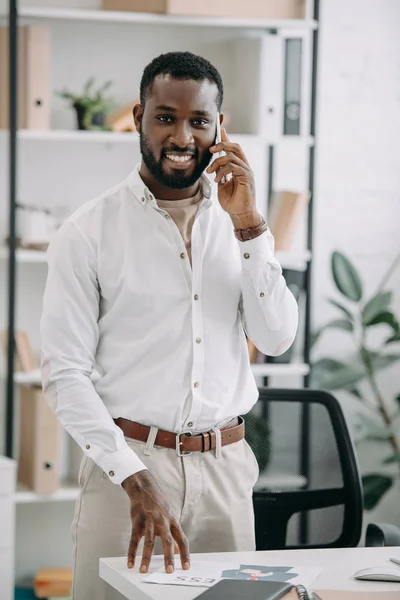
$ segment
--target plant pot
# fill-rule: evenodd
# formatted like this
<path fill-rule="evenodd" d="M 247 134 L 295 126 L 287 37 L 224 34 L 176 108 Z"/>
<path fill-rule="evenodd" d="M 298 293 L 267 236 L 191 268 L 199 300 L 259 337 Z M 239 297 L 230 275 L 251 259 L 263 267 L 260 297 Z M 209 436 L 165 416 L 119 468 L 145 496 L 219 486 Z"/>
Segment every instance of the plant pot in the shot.
<path fill-rule="evenodd" d="M 84 105 L 78 104 L 74 104 L 74 108 L 76 112 L 77 122 L 77 126 L 79 130 L 86 130 L 91 128 L 87 126 L 87 109 Z"/>

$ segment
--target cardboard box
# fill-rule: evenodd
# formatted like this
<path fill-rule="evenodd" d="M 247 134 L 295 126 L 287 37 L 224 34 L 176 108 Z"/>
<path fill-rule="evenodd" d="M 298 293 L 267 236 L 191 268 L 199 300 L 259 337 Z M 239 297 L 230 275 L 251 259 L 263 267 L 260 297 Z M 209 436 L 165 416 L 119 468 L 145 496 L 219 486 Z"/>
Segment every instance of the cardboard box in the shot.
<path fill-rule="evenodd" d="M 59 488 L 59 446 L 60 424 L 44 398 L 41 387 L 35 386 L 20 386 L 20 417 L 19 438 L 18 481 L 37 493 L 42 494 L 54 493 Z"/>
<path fill-rule="evenodd" d="M 286 251 L 291 249 L 293 238 L 301 217 L 306 209 L 310 199 L 310 192 L 305 192 L 277 191 L 272 196 L 270 208 L 268 212 L 268 224 L 275 239 L 275 251 Z"/>
<path fill-rule="evenodd" d="M 51 67 L 50 28 L 42 26 L 23 26 L 18 28 L 18 80 L 17 85 L 18 101 L 18 108 L 17 119 L 19 128 L 27 129 L 46 130 L 51 128 Z M 0 128 L 9 129 L 9 32 L 8 27 L 0 27 Z"/>
<path fill-rule="evenodd" d="M 204 0 L 198 2 L 183 0 L 103 0 L 102 8 L 106 10 L 153 13 L 168 14 L 173 15 L 223 17 L 252 18 L 280 18 L 297 19 L 305 18 L 305 0 L 248 0 L 244 2 L 240 0 Z"/>

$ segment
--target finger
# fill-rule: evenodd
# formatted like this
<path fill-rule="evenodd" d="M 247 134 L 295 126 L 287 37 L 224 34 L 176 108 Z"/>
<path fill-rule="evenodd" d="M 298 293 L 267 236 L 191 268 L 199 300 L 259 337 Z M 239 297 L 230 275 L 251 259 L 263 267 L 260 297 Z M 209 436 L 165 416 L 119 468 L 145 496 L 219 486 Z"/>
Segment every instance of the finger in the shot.
<path fill-rule="evenodd" d="M 231 163 L 219 169 L 215 177 L 215 182 L 220 183 L 223 178 L 231 174 L 236 177 L 240 180 L 245 177 L 247 178 L 249 174 L 248 170 L 240 166 Z"/>
<path fill-rule="evenodd" d="M 226 129 L 225 128 L 221 128 L 221 141 L 224 142 L 228 142 L 230 141 L 227 135 Z"/>
<path fill-rule="evenodd" d="M 154 547 L 155 538 L 154 531 L 154 522 L 150 519 L 146 524 L 145 532 L 144 537 L 144 543 L 141 563 L 140 570 L 141 573 L 147 573 L 151 560 Z"/>
<path fill-rule="evenodd" d="M 165 571 L 168 573 L 172 573 L 174 570 L 174 539 L 169 529 L 165 529 L 164 533 L 160 535 L 162 541 L 163 547 L 164 557 Z"/>
<path fill-rule="evenodd" d="M 217 171 L 219 168 L 224 166 L 231 162 L 240 166 L 250 168 L 248 164 L 244 162 L 241 158 L 231 153 L 227 154 L 214 160 L 212 164 L 207 168 L 207 173 L 211 173 Z"/>
<path fill-rule="evenodd" d="M 231 153 L 245 161 L 247 163 L 247 159 L 243 150 L 239 144 L 231 142 L 232 141 L 226 142 L 222 142 L 221 142 L 209 148 L 210 152 L 213 154 L 220 152 L 224 152 L 227 154 Z"/>
<path fill-rule="evenodd" d="M 182 529 L 179 524 L 175 524 L 171 526 L 171 532 L 175 540 L 175 543 L 178 547 L 181 560 L 181 564 L 183 569 L 188 570 L 190 567 L 190 555 L 189 544 L 187 539 Z"/>
<path fill-rule="evenodd" d="M 128 553 L 128 568 L 133 568 L 135 564 L 135 561 L 138 547 L 141 537 L 142 537 L 138 530 L 133 528 L 129 544 Z"/>

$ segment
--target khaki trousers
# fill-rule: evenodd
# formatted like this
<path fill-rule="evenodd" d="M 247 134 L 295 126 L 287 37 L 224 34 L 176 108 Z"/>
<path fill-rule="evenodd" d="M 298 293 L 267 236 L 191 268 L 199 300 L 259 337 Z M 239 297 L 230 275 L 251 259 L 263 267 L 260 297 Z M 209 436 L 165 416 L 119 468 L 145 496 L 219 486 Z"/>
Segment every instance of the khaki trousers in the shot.
<path fill-rule="evenodd" d="M 255 549 L 254 521 L 252 501 L 252 489 L 258 477 L 258 467 L 254 454 L 245 440 L 222 447 L 220 457 L 213 451 L 179 457 L 175 451 L 127 439 L 128 444 L 136 452 L 163 489 L 189 541 L 191 553 L 250 551 Z M 83 457 L 79 475 L 80 494 L 76 506 L 72 529 L 74 548 L 73 586 L 72 600 L 122 600 L 122 596 L 98 577 L 100 557 L 126 556 L 131 532 L 129 499 L 122 487 L 111 482 L 108 477 L 91 459 Z M 161 544 L 157 543 L 153 554 L 162 554 Z M 180 558 L 176 556 L 175 564 L 180 567 Z M 135 565 L 135 571 L 140 564 L 140 557 Z"/>

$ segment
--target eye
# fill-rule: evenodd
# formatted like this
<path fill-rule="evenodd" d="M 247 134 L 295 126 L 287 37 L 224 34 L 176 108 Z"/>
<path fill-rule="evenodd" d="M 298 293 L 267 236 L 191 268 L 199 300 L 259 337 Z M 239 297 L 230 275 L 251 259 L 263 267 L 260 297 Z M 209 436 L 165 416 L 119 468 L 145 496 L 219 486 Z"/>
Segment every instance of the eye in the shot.
<path fill-rule="evenodd" d="M 208 121 L 204 119 L 200 119 L 200 118 L 198 119 L 194 119 L 192 122 L 193 125 L 197 127 L 203 127 L 207 125 L 208 125 Z"/>
<path fill-rule="evenodd" d="M 167 124 L 171 123 L 173 120 L 171 116 L 167 115 L 160 115 L 155 118 L 162 123 Z"/>

